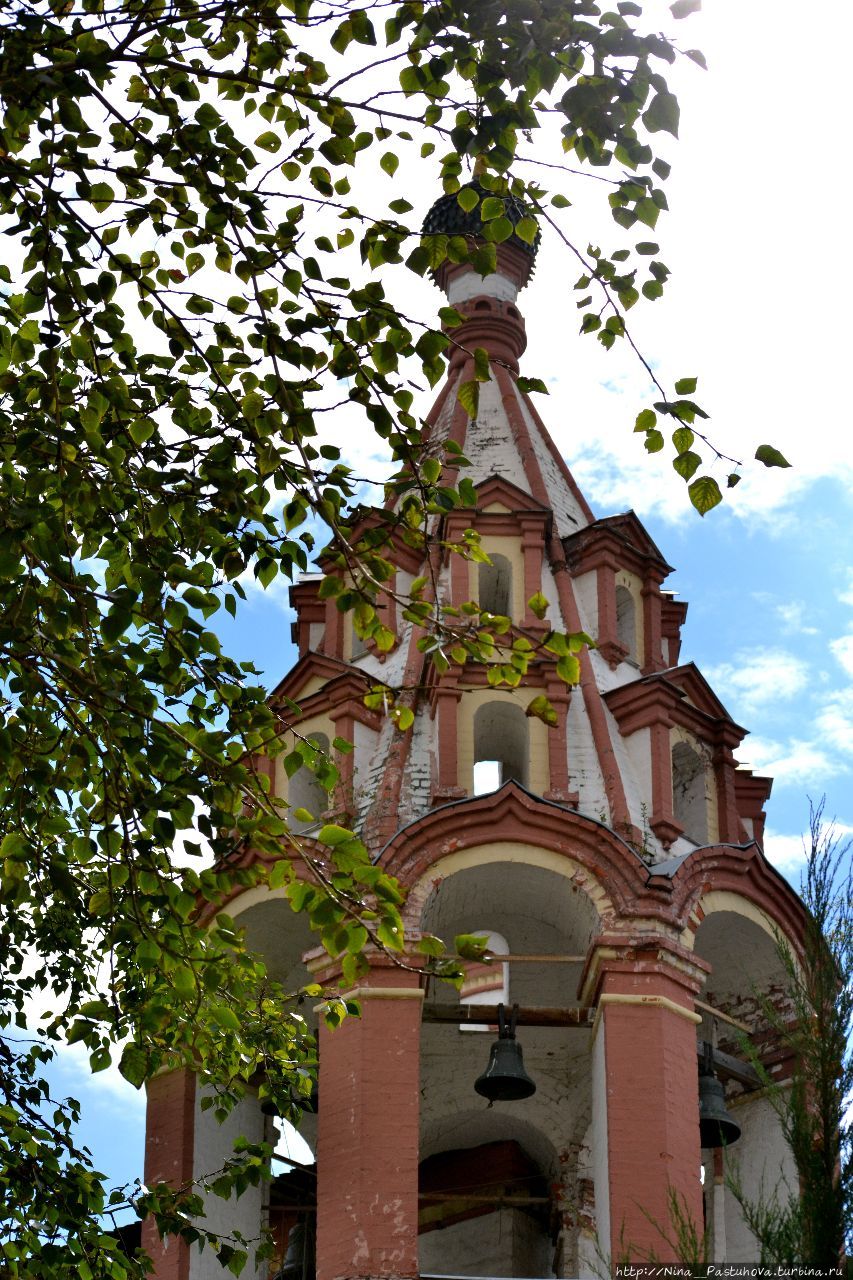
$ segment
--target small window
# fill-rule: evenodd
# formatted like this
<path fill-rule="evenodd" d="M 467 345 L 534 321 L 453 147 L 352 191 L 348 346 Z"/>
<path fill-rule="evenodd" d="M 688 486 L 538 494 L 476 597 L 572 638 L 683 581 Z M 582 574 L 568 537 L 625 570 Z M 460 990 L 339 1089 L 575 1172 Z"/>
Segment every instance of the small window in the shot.
<path fill-rule="evenodd" d="M 289 825 L 293 831 L 304 832 L 317 826 L 329 806 L 329 794 L 318 780 L 314 771 L 305 764 L 294 773 L 289 783 L 288 798 L 291 811 L 301 808 L 312 814 L 312 821 L 289 818 Z M 319 753 L 329 753 L 330 745 L 327 735 L 318 732 L 309 734 L 307 741 L 317 747 Z"/>
<path fill-rule="evenodd" d="M 511 616 L 512 608 L 512 566 L 505 556 L 498 554 L 490 554 L 491 564 L 480 564 L 478 582 L 479 602 L 481 609 L 495 615 Z"/>
<path fill-rule="evenodd" d="M 672 748 L 672 771 L 673 813 L 676 821 L 682 826 L 687 837 L 699 845 L 707 844 L 709 838 L 705 775 L 705 763 L 701 755 L 687 743 L 679 742 Z"/>
<path fill-rule="evenodd" d="M 494 784 L 483 789 L 490 790 L 513 779 L 524 786 L 528 786 L 529 770 L 529 742 L 528 721 L 522 708 L 507 702 L 491 702 L 479 707 L 474 718 L 474 766 L 475 794 L 483 794 L 476 790 L 478 777 L 489 778 Z M 491 768 L 478 770 L 478 765 L 487 765 Z"/>
<path fill-rule="evenodd" d="M 492 962 L 488 965 L 478 964 L 469 967 L 460 991 L 460 1003 L 464 1005 L 486 1005 L 509 1004 L 509 964 Z M 509 955 L 509 944 L 503 935 L 489 930 L 476 928 L 465 931 L 478 936 L 487 936 L 487 950 L 495 955 Z M 490 1031 L 490 1025 L 482 1023 L 461 1023 L 460 1031 Z"/>
<path fill-rule="evenodd" d="M 638 661 L 636 623 L 636 605 L 632 594 L 625 586 L 616 586 L 616 615 L 617 637 L 618 642 L 627 652 L 628 658 L 634 662 Z"/>

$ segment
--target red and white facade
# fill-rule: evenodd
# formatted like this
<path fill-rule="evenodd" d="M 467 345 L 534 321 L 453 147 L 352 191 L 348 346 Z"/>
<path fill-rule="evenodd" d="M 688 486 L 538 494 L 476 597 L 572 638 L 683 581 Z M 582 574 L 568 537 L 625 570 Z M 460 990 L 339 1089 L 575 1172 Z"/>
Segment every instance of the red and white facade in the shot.
<path fill-rule="evenodd" d="M 633 512 L 596 520 L 528 396 L 515 383 L 526 334 L 516 298 L 531 269 L 531 256 L 512 242 L 499 249 L 498 271 L 484 280 L 467 268 L 442 269 L 439 282 L 467 322 L 456 330 L 447 381 L 428 419 L 431 443 L 455 439 L 471 462 L 477 509 L 449 514 L 435 536 L 449 542 L 473 527 L 493 563 L 475 566 L 457 556 L 432 559 L 444 603 L 476 599 L 532 638 L 550 629 L 588 632 L 598 646 L 581 654 L 580 683 L 568 689 L 543 651 L 534 659 L 520 689 L 492 688 L 485 667 L 470 663 L 437 677 L 417 647 L 418 633 L 388 600 L 385 615 L 399 642 L 388 656 L 361 645 L 348 618 L 317 594 L 320 579 L 305 578 L 293 591 L 299 658 L 277 692 L 301 706 L 297 730 L 325 747 L 340 736 L 356 748 L 338 759 L 342 779 L 328 812 L 353 824 L 377 859 L 406 886 L 409 934 L 493 933 L 508 961 L 472 969 L 466 989 L 529 1006 L 585 1009 L 576 1026 L 520 1026 L 518 1036 L 537 1093 L 525 1101 L 488 1106 L 473 1090 L 493 1035 L 423 1018 L 424 1006 L 460 998 L 377 956 L 357 991 L 363 1014 L 336 1031 L 319 1030 L 319 1108 L 304 1128 L 316 1151 L 317 1280 L 394 1276 L 594 1276 L 623 1257 L 673 1259 L 678 1251 L 667 1225 L 672 1194 L 700 1230 L 709 1223 L 715 1261 L 753 1259 L 753 1242 L 722 1182 L 722 1158 L 699 1151 L 696 1043 L 703 1038 L 736 1055 L 736 1024 L 764 1036 L 755 992 L 781 985 L 774 934 L 798 938 L 803 908 L 760 850 L 769 781 L 738 768 L 735 755 L 743 735 L 692 662 L 682 660 L 680 632 L 688 608 L 663 590 L 670 568 Z M 259 1138 L 268 1126 L 251 1096 L 222 1130 L 202 1108 L 194 1080 L 177 1072 L 150 1085 L 146 1177 L 190 1181 L 220 1165 L 237 1131 Z M 252 889 L 230 907 L 277 977 L 293 985 L 340 982 L 336 965 L 318 958 L 304 922 L 277 891 Z M 744 1130 L 736 1154 L 747 1189 L 793 1181 L 789 1161 L 767 1100 L 730 1085 L 729 1107 Z M 210 1207 L 216 1222 L 252 1236 L 267 1222 L 284 1233 L 275 1184 Z M 157 1280 L 209 1280 L 222 1274 L 215 1257 L 148 1236 Z M 415 723 L 405 734 L 364 705 L 365 679 L 411 690 Z M 472 350 L 486 347 L 494 363 L 473 423 L 457 400 L 458 387 L 473 377 Z M 290 780 L 278 769 L 274 788 L 288 803 L 316 811 L 318 796 L 307 771 Z M 424 570 L 419 555 L 401 546 L 395 586 L 400 593 Z M 556 729 L 524 715 L 526 705 L 542 692 L 558 711 Z M 550 603 L 543 623 L 526 603 L 539 591 Z"/>

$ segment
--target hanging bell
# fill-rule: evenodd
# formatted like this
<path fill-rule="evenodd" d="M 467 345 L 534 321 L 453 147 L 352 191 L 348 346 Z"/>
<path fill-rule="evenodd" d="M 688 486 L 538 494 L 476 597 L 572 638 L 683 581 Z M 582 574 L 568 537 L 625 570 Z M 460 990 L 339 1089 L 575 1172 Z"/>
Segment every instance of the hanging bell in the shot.
<path fill-rule="evenodd" d="M 309 1224 L 305 1219 L 301 1219 L 291 1228 L 288 1238 L 286 1254 L 282 1266 L 276 1275 L 275 1280 L 313 1280 L 316 1271 L 315 1256 L 315 1244 L 313 1224 Z"/>
<path fill-rule="evenodd" d="M 731 1146 L 741 1136 L 741 1128 L 728 1112 L 725 1105 L 724 1085 L 714 1075 L 710 1062 L 710 1055 L 706 1054 L 699 1076 L 699 1107 L 700 1147 L 705 1148 L 717 1148 Z"/>
<path fill-rule="evenodd" d="M 490 1059 L 485 1071 L 475 1082 L 474 1090 L 491 1102 L 500 1101 L 517 1101 L 531 1096 L 536 1090 L 536 1085 L 525 1071 L 521 1047 L 514 1036 L 518 1005 L 514 1005 L 508 1027 L 506 1023 L 503 1004 L 498 1004 L 499 1037 L 491 1046 Z"/>

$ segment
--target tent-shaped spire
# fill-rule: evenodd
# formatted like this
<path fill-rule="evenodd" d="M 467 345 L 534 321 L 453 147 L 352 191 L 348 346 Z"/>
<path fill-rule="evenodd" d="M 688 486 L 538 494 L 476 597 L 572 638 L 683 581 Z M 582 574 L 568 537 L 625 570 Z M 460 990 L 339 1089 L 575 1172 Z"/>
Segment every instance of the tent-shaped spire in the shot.
<path fill-rule="evenodd" d="M 525 323 L 517 302 L 534 269 L 539 235 L 530 245 L 515 234 L 496 246 L 496 269 L 483 276 L 470 262 L 456 263 L 446 260 L 432 275 L 450 305 L 465 319 L 446 329 L 451 342 L 448 378 L 429 418 L 431 440 L 455 439 L 472 464 L 467 473 L 475 484 L 490 475 L 504 475 L 554 513 L 557 534 L 562 537 L 582 529 L 595 518 L 526 391 L 518 383 L 519 360 L 526 347 Z M 469 244 L 483 237 L 479 205 L 471 211 L 462 210 L 456 194 L 439 198 L 424 220 L 425 236 L 463 236 Z M 460 401 L 460 390 L 475 380 L 475 353 L 479 349 L 488 353 L 491 369 L 491 380 L 478 384 L 478 407 L 473 419 Z M 527 212 L 519 200 L 509 196 L 504 202 L 505 216 L 516 226 Z M 482 199 L 490 198 L 475 182 L 469 189 Z"/>

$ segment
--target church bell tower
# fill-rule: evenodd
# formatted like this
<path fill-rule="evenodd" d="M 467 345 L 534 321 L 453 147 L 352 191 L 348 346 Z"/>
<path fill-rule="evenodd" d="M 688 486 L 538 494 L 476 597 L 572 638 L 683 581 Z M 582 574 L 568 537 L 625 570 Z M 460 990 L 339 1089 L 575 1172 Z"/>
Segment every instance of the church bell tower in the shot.
<path fill-rule="evenodd" d="M 687 606 L 664 589 L 671 568 L 633 511 L 596 517 L 518 378 L 527 337 L 518 299 L 534 271 L 537 247 L 514 235 L 497 247 L 496 269 L 484 277 L 467 264 L 443 263 L 434 279 L 464 321 L 451 330 L 447 378 L 427 418 L 428 441 L 446 461 L 446 483 L 457 483 L 448 440 L 465 455 L 476 503 L 436 519 L 435 544 L 456 543 L 473 529 L 487 563 L 391 543 L 397 598 L 424 572 L 428 553 L 442 603 L 458 607 L 473 600 L 534 643 L 535 653 L 518 688 L 490 684 L 488 662 L 455 664 L 439 675 L 417 646 L 421 634 L 389 595 L 382 614 L 396 641 L 388 654 L 364 643 L 334 600 L 320 598 L 320 575 L 304 577 L 292 590 L 298 659 L 271 697 L 288 708 L 287 725 L 326 751 L 343 738 L 355 749 L 338 757 L 341 785 L 329 799 L 306 769 L 289 778 L 277 763 L 272 786 L 288 805 L 315 813 L 319 824 L 293 823 L 309 843 L 325 817 L 345 815 L 375 857 L 406 889 L 407 934 L 487 935 L 489 960 L 469 964 L 461 994 L 377 953 L 355 992 L 362 1011 L 334 1032 L 319 1026 L 319 1105 L 303 1126 L 317 1164 L 209 1208 L 217 1222 L 252 1236 L 269 1224 L 284 1251 L 297 1223 L 317 1248 L 297 1264 L 318 1279 L 436 1276 L 592 1277 L 624 1260 L 676 1259 L 671 1205 L 711 1238 L 714 1260 L 757 1258 L 757 1247 L 722 1180 L 726 1149 L 700 1146 L 699 1077 L 710 1061 L 734 1124 L 746 1191 L 794 1177 L 777 1121 L 739 1057 L 738 1034 L 752 1035 L 773 1071 L 785 1075 L 754 993 L 781 982 L 775 938 L 801 936 L 803 906 L 761 852 L 768 780 L 737 766 L 736 753 L 744 735 L 681 646 Z M 150 1085 L 146 1178 L 197 1179 L 226 1156 L 236 1133 L 262 1137 L 270 1125 L 252 1096 L 222 1129 L 200 1105 L 200 1090 L 185 1072 L 157 1077 Z M 312 936 L 278 890 L 251 889 L 229 907 L 280 981 L 341 987 L 340 967 L 313 949 Z M 518 1006 L 516 1032 L 534 1094 L 489 1102 L 474 1090 L 496 1039 L 497 1006 Z M 212 1280 L 222 1274 L 215 1257 L 148 1235 L 157 1280 Z M 424 234 L 482 238 L 480 217 L 448 194 L 427 215 Z M 405 731 L 364 704 L 366 688 L 377 683 L 409 691 L 413 722 Z M 538 644 L 550 631 L 589 634 L 574 686 L 561 679 L 557 656 Z M 458 395 L 474 377 L 474 349 L 486 350 L 492 370 L 472 419 Z M 540 693 L 555 710 L 551 726 L 525 711 Z M 532 303 L 547 304 L 547 281 L 537 280 Z M 508 197 L 506 212 L 516 226 L 525 210 Z"/>

